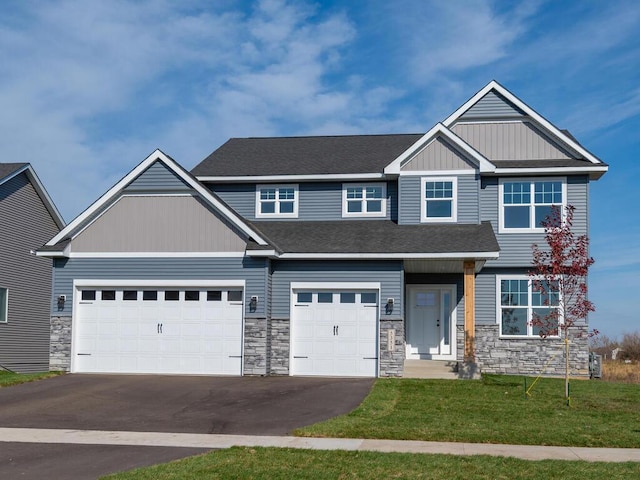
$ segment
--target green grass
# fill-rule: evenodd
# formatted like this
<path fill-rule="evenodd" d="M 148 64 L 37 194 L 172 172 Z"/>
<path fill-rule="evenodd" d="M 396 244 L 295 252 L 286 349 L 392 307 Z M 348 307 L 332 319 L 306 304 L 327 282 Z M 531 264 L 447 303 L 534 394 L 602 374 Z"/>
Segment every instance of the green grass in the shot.
<path fill-rule="evenodd" d="M 370 394 L 358 408 L 349 414 L 295 431 L 296 435 L 303 436 L 418 440 L 511 444 L 599 447 L 640 447 L 640 385 L 619 384 L 596 381 L 572 381 L 571 386 L 572 407 L 567 407 L 564 398 L 564 384 L 562 379 L 541 379 L 534 387 L 528 400 L 524 396 L 524 378 L 509 376 L 484 376 L 482 381 L 387 379 L 377 380 Z"/>
<path fill-rule="evenodd" d="M 28 374 L 21 374 L 5 371 L 7 370 L 0 370 L 0 388 L 34 381 L 59 375 L 62 372 L 47 372 Z"/>
<path fill-rule="evenodd" d="M 299 450 L 271 448 L 247 448 L 235 447 L 164 464 L 103 477 L 110 480 L 233 479 L 294 479 L 298 480 L 347 479 L 451 479 L 455 480 L 484 479 L 503 479 L 546 480 L 553 478 L 588 480 L 607 478 L 637 478 L 640 474 L 640 465 L 636 463 L 594 463 L 571 461 L 528 461 L 511 458 L 483 456 L 465 456 L 336 451 Z"/>

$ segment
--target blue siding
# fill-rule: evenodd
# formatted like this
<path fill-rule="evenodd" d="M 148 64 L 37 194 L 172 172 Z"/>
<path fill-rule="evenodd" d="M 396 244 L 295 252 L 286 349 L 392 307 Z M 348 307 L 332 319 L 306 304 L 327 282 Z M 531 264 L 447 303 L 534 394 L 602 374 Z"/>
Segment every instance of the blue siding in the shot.
<path fill-rule="evenodd" d="M 299 203 L 298 218 L 282 218 L 281 221 L 322 221 L 343 220 L 342 213 L 342 182 L 307 182 L 298 184 L 299 192 Z M 269 220 L 273 221 L 278 218 L 261 219 L 255 217 L 256 189 L 255 184 L 213 184 L 209 186 L 213 192 L 238 213 L 251 221 Z M 386 219 L 397 219 L 397 187 L 394 181 L 387 184 L 387 206 Z M 377 219 L 370 217 L 361 217 L 360 219 Z"/>
<path fill-rule="evenodd" d="M 506 267 L 529 266 L 532 260 L 531 248 L 534 243 L 545 245 L 544 233 L 499 233 L 499 217 L 498 178 L 483 178 L 481 190 L 481 220 L 486 221 L 491 221 L 497 239 L 500 246 L 500 259 L 487 261 L 487 267 Z M 567 177 L 567 203 L 576 207 L 574 219 L 574 231 L 576 235 L 588 234 L 588 198 L 589 180 L 587 176 L 581 175 Z"/>
<path fill-rule="evenodd" d="M 246 314 L 250 316 L 265 316 L 265 301 L 267 294 L 267 261 L 263 259 L 232 257 L 228 258 L 87 258 L 55 259 L 54 264 L 52 315 L 67 316 L 72 314 L 73 298 L 73 279 L 118 280 L 246 280 L 245 302 Z M 260 298 L 256 312 L 249 312 L 249 298 L 255 294 Z M 58 311 L 55 299 L 60 295 L 67 295 L 64 311 Z"/>
<path fill-rule="evenodd" d="M 490 91 L 460 117 L 460 120 L 472 120 L 482 118 L 504 118 L 523 117 L 524 113 L 514 105 L 500 95 L 493 91 Z"/>
<path fill-rule="evenodd" d="M 397 318 L 403 315 L 404 292 L 403 283 L 403 266 L 401 261 L 344 261 L 283 261 L 274 263 L 272 303 L 272 318 L 290 318 L 290 308 L 291 282 L 381 282 L 381 288 L 380 299 L 384 305 L 387 298 L 394 298 L 395 302 L 393 314 L 385 316 L 384 307 L 381 311 L 381 317 Z"/>
<path fill-rule="evenodd" d="M 458 175 L 457 180 L 458 195 L 457 202 L 457 223 L 468 224 L 475 224 L 479 223 L 479 208 L 480 182 L 477 175 Z M 422 200 L 421 183 L 421 176 L 401 176 L 399 179 L 400 185 L 398 222 L 401 224 L 417 224 L 421 223 L 421 204 Z"/>
<path fill-rule="evenodd" d="M 130 183 L 124 190 L 129 192 L 142 191 L 152 191 L 156 192 L 171 191 L 180 191 L 191 190 L 191 188 L 162 162 L 156 161 L 150 165 L 147 169 Z"/>

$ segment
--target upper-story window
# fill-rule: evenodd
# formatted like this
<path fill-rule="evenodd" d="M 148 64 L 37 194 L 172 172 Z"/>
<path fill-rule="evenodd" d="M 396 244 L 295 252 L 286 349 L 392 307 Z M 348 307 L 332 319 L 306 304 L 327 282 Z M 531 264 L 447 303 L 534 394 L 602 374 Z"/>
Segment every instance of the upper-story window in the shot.
<path fill-rule="evenodd" d="M 386 216 L 386 184 L 382 183 L 375 183 L 371 184 L 343 184 L 343 217 L 352 216 L 356 217 L 361 216 L 367 216 L 382 217 Z"/>
<path fill-rule="evenodd" d="M 457 179 L 454 177 L 424 177 L 422 181 L 421 196 L 422 194 L 421 217 L 422 222 L 455 222 L 457 218 Z"/>
<path fill-rule="evenodd" d="M 542 222 L 551 215 L 554 207 L 562 209 L 566 203 L 566 183 L 564 179 L 550 178 L 531 180 L 527 179 L 501 180 L 499 192 L 500 204 L 500 232 L 528 232 L 543 231 Z"/>
<path fill-rule="evenodd" d="M 256 189 L 256 217 L 292 217 L 294 218 L 298 216 L 298 197 L 299 193 L 297 185 L 258 185 Z"/>

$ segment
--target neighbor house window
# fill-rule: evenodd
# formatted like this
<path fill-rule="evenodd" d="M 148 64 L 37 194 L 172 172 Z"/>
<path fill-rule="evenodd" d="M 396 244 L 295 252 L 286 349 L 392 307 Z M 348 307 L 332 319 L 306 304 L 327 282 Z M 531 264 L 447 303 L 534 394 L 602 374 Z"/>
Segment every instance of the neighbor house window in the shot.
<path fill-rule="evenodd" d="M 545 282 L 541 282 L 542 289 L 536 287 L 535 282 L 531 279 L 526 277 L 504 276 L 497 278 L 498 300 L 498 319 L 500 326 L 500 336 L 539 337 L 541 328 L 537 325 L 533 325 L 534 318 L 544 319 L 548 334 L 553 329 L 557 330 L 559 295 L 557 285 L 550 285 Z M 557 336 L 557 332 L 551 332 L 553 336 Z"/>
<path fill-rule="evenodd" d="M 6 323 L 8 320 L 8 289 L 0 287 L 0 323 Z"/>
<path fill-rule="evenodd" d="M 566 182 L 561 179 L 539 179 L 537 180 L 501 180 L 499 189 L 500 207 L 500 230 L 508 232 L 522 232 L 543 231 L 542 222 L 552 214 L 554 207 L 562 209 L 566 203 Z"/>
<path fill-rule="evenodd" d="M 355 216 L 353 217 L 367 216 L 382 217 L 386 216 L 386 185 L 382 183 L 378 184 L 344 184 L 342 189 L 343 195 L 343 216 L 346 217 Z"/>
<path fill-rule="evenodd" d="M 259 185 L 256 189 L 256 217 L 298 217 L 298 185 Z"/>
<path fill-rule="evenodd" d="M 422 193 L 421 218 L 422 222 L 455 222 L 457 218 L 457 178 L 444 178 L 434 177 L 432 178 L 423 178 L 421 191 Z"/>

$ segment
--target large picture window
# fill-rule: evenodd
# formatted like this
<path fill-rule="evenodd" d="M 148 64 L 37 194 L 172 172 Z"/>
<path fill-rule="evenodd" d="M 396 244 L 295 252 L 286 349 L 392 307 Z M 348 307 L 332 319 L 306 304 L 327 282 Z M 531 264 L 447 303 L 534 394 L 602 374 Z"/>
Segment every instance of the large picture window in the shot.
<path fill-rule="evenodd" d="M 342 189 L 343 193 L 343 217 L 352 216 L 356 217 L 363 216 L 369 216 L 382 217 L 386 215 L 386 185 L 382 183 L 378 184 L 344 184 Z"/>
<path fill-rule="evenodd" d="M 0 287 L 0 323 L 6 323 L 8 320 L 8 289 Z"/>
<path fill-rule="evenodd" d="M 500 325 L 500 336 L 509 336 L 540 337 L 541 327 L 532 323 L 535 318 L 544 320 L 547 333 L 551 330 L 557 330 L 551 336 L 557 336 L 559 295 L 557 285 L 550 285 L 544 281 L 539 284 L 544 288 L 537 288 L 533 280 L 526 277 L 503 276 L 497 278 L 498 300 L 498 318 Z"/>
<path fill-rule="evenodd" d="M 542 222 L 551 215 L 554 207 L 560 208 L 561 212 L 566 202 L 566 182 L 561 179 L 539 179 L 537 180 L 501 180 L 500 185 L 500 209 L 501 213 L 500 230 L 516 232 L 539 231 L 543 230 Z"/>
<path fill-rule="evenodd" d="M 436 177 L 432 178 L 422 178 L 422 195 L 421 218 L 422 222 L 455 222 L 457 217 L 457 180 L 455 177 L 449 178 L 443 178 Z"/>
<path fill-rule="evenodd" d="M 294 218 L 298 216 L 298 185 L 259 185 L 256 189 L 256 217 L 292 217 Z"/>

